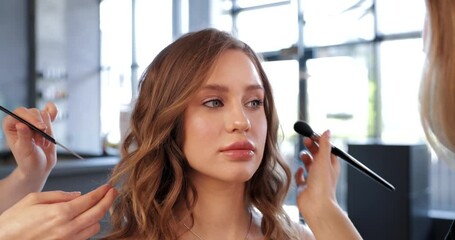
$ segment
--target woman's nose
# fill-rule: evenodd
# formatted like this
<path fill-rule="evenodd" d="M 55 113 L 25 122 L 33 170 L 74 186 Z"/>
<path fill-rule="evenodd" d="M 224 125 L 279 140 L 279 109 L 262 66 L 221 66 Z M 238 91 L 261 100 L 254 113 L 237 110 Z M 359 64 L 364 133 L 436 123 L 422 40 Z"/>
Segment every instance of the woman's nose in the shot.
<path fill-rule="evenodd" d="M 243 132 L 248 131 L 251 127 L 251 123 L 249 118 L 248 117 L 246 112 L 241 108 L 239 108 L 234 110 L 228 115 L 230 115 L 230 119 L 228 124 L 228 128 L 230 132 L 236 132 L 234 131 Z"/>

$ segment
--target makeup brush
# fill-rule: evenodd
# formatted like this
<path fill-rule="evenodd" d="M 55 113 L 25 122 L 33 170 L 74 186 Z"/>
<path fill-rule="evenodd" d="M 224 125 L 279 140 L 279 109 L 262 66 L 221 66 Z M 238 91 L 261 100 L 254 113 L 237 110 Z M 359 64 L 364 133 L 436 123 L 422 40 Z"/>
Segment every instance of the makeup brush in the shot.
<path fill-rule="evenodd" d="M 396 188 L 377 174 L 371 170 L 359 161 L 347 153 L 336 147 L 332 145 L 331 149 L 331 153 L 339 157 L 344 160 L 353 167 L 367 176 L 371 178 L 385 187 L 393 192 Z M 309 138 L 316 142 L 320 137 L 320 135 L 314 132 L 310 126 L 306 122 L 302 121 L 297 121 L 294 125 L 294 130 L 301 135 Z"/>

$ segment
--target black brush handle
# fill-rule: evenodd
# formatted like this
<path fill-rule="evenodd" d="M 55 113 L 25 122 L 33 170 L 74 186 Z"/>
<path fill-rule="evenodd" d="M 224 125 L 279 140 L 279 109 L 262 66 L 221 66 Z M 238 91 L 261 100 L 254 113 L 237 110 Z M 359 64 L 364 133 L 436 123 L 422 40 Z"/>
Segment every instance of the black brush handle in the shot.
<path fill-rule="evenodd" d="M 395 189 L 395 187 L 363 164 L 359 161 L 347 153 L 336 147 L 332 145 L 331 149 L 331 153 L 339 157 L 344 160 L 353 167 L 367 176 L 371 178 L 393 192 Z M 302 121 L 297 121 L 294 126 L 294 130 L 301 135 L 308 137 L 314 141 L 316 141 L 320 138 L 319 134 L 315 133 L 307 123 Z"/>
<path fill-rule="evenodd" d="M 15 114 L 7 109 L 0 105 L 0 110 L 13 117 L 19 121 L 27 125 L 27 126 L 41 135 L 46 139 L 55 144 L 57 144 L 56 140 L 47 134 L 43 131 L 39 129 L 24 119 Z"/>

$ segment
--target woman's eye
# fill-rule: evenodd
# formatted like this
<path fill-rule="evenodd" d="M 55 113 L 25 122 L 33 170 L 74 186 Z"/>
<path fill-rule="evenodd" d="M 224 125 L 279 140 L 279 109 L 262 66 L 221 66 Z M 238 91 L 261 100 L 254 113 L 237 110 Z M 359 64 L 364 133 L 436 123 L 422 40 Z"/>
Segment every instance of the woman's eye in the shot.
<path fill-rule="evenodd" d="M 263 101 L 258 99 L 256 100 L 254 100 L 247 103 L 247 107 L 248 106 L 252 108 L 258 108 L 262 106 L 263 105 Z"/>
<path fill-rule="evenodd" d="M 204 102 L 204 105 L 210 108 L 215 108 L 224 106 L 221 100 L 217 99 L 214 99 Z"/>

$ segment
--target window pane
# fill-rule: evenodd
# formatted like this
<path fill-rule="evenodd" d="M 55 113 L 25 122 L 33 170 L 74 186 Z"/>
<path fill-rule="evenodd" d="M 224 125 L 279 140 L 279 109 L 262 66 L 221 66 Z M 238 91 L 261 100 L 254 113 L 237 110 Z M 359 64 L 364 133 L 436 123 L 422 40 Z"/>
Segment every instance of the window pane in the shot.
<path fill-rule="evenodd" d="M 296 134 L 293 129 L 293 125 L 298 118 L 298 106 L 299 84 L 299 65 L 297 60 L 286 60 L 284 61 L 276 61 L 264 62 L 263 66 L 272 85 L 274 93 L 274 98 L 283 132 L 286 138 Z"/>
<path fill-rule="evenodd" d="M 121 106 L 129 103 L 131 99 L 131 68 L 132 56 L 131 52 L 132 46 L 132 19 L 131 2 L 120 0 L 105 0 L 100 3 L 100 20 L 101 42 L 101 65 L 102 67 L 100 89 L 101 87 L 101 110 L 100 114 L 101 124 L 101 131 L 104 137 L 109 138 L 108 142 L 116 143 L 120 140 L 119 129 L 119 114 Z"/>
<path fill-rule="evenodd" d="M 108 142 L 114 144 L 120 142 L 120 112 L 124 110 L 128 111 L 130 102 L 134 98 L 137 89 L 138 79 L 144 70 L 158 53 L 162 49 L 172 41 L 172 1 L 159 2 L 144 0 L 136 0 L 135 23 L 135 29 L 136 67 L 133 63 L 132 1 L 116 0 L 103 0 L 100 6 L 100 27 L 102 36 L 101 49 L 101 63 L 102 67 L 101 88 L 101 115 L 102 133 L 106 138 Z"/>
<path fill-rule="evenodd" d="M 266 73 L 271 83 L 273 89 L 274 97 L 282 132 L 281 133 L 285 134 L 279 137 L 283 140 L 280 145 L 281 151 L 286 161 L 294 172 L 300 162 L 296 160 L 295 148 L 296 146 L 297 137 L 293 127 L 298 118 L 299 80 L 299 65 L 297 60 L 287 60 L 285 61 L 278 61 L 264 62 L 263 65 Z M 296 194 L 295 196 L 295 191 L 290 191 L 286 203 L 289 204 L 295 204 Z M 298 213 L 290 210 L 294 220 L 299 218 Z"/>
<path fill-rule="evenodd" d="M 393 0 L 376 0 L 377 21 L 378 33 L 385 34 L 391 34 L 421 31 L 423 27 L 425 12 L 425 5 L 424 1 L 406 0 L 395 1 Z"/>
<path fill-rule="evenodd" d="M 374 19 L 372 11 L 373 0 L 320 0 L 316 1 L 310 0 L 302 0 L 302 6 L 305 23 L 303 33 L 304 45 L 309 46 L 319 46 L 332 45 L 362 40 L 372 40 L 374 37 Z"/>
<path fill-rule="evenodd" d="M 415 142 L 423 139 L 423 134 L 421 130 L 420 119 L 418 112 L 418 89 L 422 71 L 422 66 L 424 59 L 424 54 L 422 50 L 422 40 L 420 39 L 412 39 L 391 41 L 387 41 L 380 44 L 379 49 L 380 54 L 379 58 L 381 82 L 381 94 L 382 136 L 383 140 L 389 142 Z"/>
<path fill-rule="evenodd" d="M 232 32 L 233 26 L 232 16 L 229 14 L 227 14 L 224 12 L 222 7 L 216 5 L 214 8 L 214 13 L 212 16 L 212 25 L 213 27 L 223 31 L 230 32 Z"/>
<path fill-rule="evenodd" d="M 290 0 L 236 0 L 236 5 L 239 7 L 243 8 L 259 6 L 267 4 L 273 4 L 285 2 L 290 2 Z M 233 0 L 227 0 L 230 2 Z"/>
<path fill-rule="evenodd" d="M 298 13 L 294 5 L 290 4 L 264 8 L 242 12 L 238 15 L 237 24 L 238 37 L 247 43 L 256 51 L 260 52 L 275 51 L 280 49 L 287 48 L 297 43 L 298 33 L 297 29 L 298 23 L 297 17 Z"/>
<path fill-rule="evenodd" d="M 340 48 L 330 48 L 318 51 L 314 59 L 307 60 L 307 67 L 309 76 L 307 85 L 308 99 L 308 120 L 316 132 L 331 129 L 332 134 L 335 138 L 364 139 L 370 136 L 370 112 L 373 107 L 370 101 L 370 94 L 371 90 L 370 86 L 371 70 L 370 56 L 372 51 L 370 45 Z"/>
<path fill-rule="evenodd" d="M 374 77 L 372 69 L 371 56 L 373 52 L 373 47 L 369 44 L 362 45 L 325 48 L 320 50 L 315 53 L 315 58 L 307 61 L 307 69 L 309 76 L 307 81 L 308 121 L 314 130 L 321 133 L 326 129 L 330 129 L 332 134 L 332 140 L 334 144 L 342 149 L 346 150 L 346 140 L 363 140 L 371 136 L 373 132 L 374 122 L 374 111 L 375 107 L 374 100 Z M 339 183 L 337 187 L 337 197 L 342 208 L 346 209 L 347 205 L 346 193 L 347 189 L 347 166 L 345 162 L 341 162 L 341 171 Z"/>
<path fill-rule="evenodd" d="M 136 13 L 136 46 L 137 62 L 139 66 L 138 73 L 139 78 L 145 69 L 162 49 L 172 42 L 172 1 L 161 1 L 137 0 Z"/>

